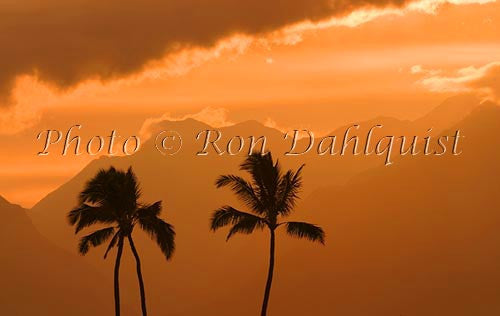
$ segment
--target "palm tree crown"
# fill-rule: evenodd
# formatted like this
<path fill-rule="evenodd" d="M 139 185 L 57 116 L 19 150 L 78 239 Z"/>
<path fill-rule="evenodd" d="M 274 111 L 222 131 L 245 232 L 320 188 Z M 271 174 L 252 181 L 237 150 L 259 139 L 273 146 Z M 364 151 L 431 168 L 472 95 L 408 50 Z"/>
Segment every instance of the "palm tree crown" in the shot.
<path fill-rule="evenodd" d="M 228 186 L 249 209 L 251 213 L 244 212 L 227 205 L 220 208 L 213 213 L 211 220 L 211 228 L 214 232 L 221 227 L 231 225 L 227 239 L 238 233 L 250 234 L 256 229 L 268 228 L 274 230 L 282 225 L 286 225 L 286 232 L 293 237 L 304 238 L 324 244 L 325 240 L 325 233 L 319 226 L 303 222 L 296 222 L 292 221 L 280 222 L 278 219 L 288 217 L 291 213 L 296 203 L 302 184 L 301 174 L 304 164 L 296 171 L 289 170 L 283 174 L 279 161 L 273 162 L 271 153 L 266 154 L 251 154 L 240 166 L 240 170 L 248 172 L 251 176 L 251 182 L 237 175 L 224 175 L 219 177 L 216 182 L 217 188 Z"/>
<path fill-rule="evenodd" d="M 161 201 L 150 204 L 138 204 L 141 193 L 137 179 L 131 168 L 126 172 L 119 171 L 112 167 L 108 170 L 100 170 L 95 177 L 88 182 L 85 188 L 79 195 L 79 206 L 69 212 L 68 218 L 71 225 L 75 226 L 75 235 L 87 227 L 97 224 L 111 225 L 109 227 L 103 228 L 81 238 L 79 245 L 79 251 L 83 256 L 88 252 L 90 247 L 96 247 L 111 239 L 104 256 L 105 258 L 110 250 L 116 245 L 120 237 L 124 238 L 131 234 L 137 224 L 154 239 L 167 259 L 171 258 L 175 249 L 175 232 L 173 226 L 163 220 L 159 216 L 162 210 Z"/>

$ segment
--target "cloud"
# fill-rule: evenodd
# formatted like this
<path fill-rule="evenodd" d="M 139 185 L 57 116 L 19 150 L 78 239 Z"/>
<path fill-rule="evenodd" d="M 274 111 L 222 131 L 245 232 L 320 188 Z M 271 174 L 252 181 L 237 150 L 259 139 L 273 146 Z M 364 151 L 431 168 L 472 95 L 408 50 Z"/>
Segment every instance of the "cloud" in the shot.
<path fill-rule="evenodd" d="M 39 111 L 26 104 L 19 104 L 12 109 L 4 113 L 0 113 L 0 135 L 11 135 L 30 127 L 35 123 L 39 121 L 41 116 Z"/>
<path fill-rule="evenodd" d="M 28 76 L 21 76 L 16 79 L 16 88 L 13 93 L 17 101 L 15 106 L 0 111 L 0 135 L 12 135 L 33 126 L 35 124 L 40 121 L 42 114 L 42 109 L 46 107 L 56 96 L 45 86 L 36 80 Z"/>
<path fill-rule="evenodd" d="M 450 74 L 443 74 L 443 71 L 435 70 L 425 70 L 421 67 L 413 66 L 410 72 L 414 74 L 425 74 L 424 78 L 421 79 L 417 82 L 429 90 L 435 92 L 451 92 L 455 93 L 464 92 L 475 92 L 486 98 L 494 100 L 500 100 L 500 61 L 496 61 L 487 64 L 480 67 L 470 66 L 459 69 Z"/>
<path fill-rule="evenodd" d="M 293 44 L 300 40 L 297 30 L 327 27 L 334 25 L 357 25 L 378 16 L 383 12 L 393 12 L 407 4 L 411 0 L 291 0 L 287 1 L 267 0 L 173 0 L 169 1 L 155 0 L 82 0 L 74 1 L 52 0 L 28 0 L 24 1 L 4 0 L 0 9 L 0 39 L 2 46 L 0 53 L 0 105 L 9 103 L 16 78 L 21 75 L 32 75 L 45 82 L 60 89 L 66 89 L 86 80 L 93 79 L 107 81 L 142 72 L 153 62 L 161 60 L 166 56 L 192 47 L 207 48 L 214 47 L 219 41 L 237 34 L 260 37 L 293 25 L 298 26 L 287 34 L 281 34 L 280 40 Z M 410 9 L 428 11 L 446 2 L 457 3 L 487 2 L 495 0 L 422 0 L 408 4 Z"/>
<path fill-rule="evenodd" d="M 410 68 L 410 73 L 413 74 L 424 74 L 428 76 L 435 76 L 441 73 L 442 71 L 438 69 L 428 69 L 421 66 L 423 65 L 415 65 Z"/>
<path fill-rule="evenodd" d="M 0 8 L 0 99 L 0 134 L 15 133 L 36 123 L 42 110 L 50 103 L 45 99 L 32 98 L 39 92 L 20 87 L 19 82 L 31 81 L 36 90 L 43 90 L 54 101 L 64 95 L 71 97 L 117 86 L 130 84 L 147 79 L 182 75 L 207 61 L 229 53 L 236 55 L 243 54 L 252 44 L 270 48 L 274 45 L 294 45 L 301 41 L 304 32 L 338 26 L 355 27 L 384 15 L 402 15 L 410 11 L 433 13 L 444 3 L 462 4 L 495 2 L 495 0 L 408 0 L 291 0 L 287 2 L 256 0 L 183 0 L 162 1 L 158 0 L 124 0 L 120 1 L 82 0 L 75 1 L 47 0 L 42 2 L 33 0 L 22 1 L 4 0 Z M 60 94 L 71 87 L 71 93 Z"/>
<path fill-rule="evenodd" d="M 356 27 L 363 24 L 384 16 L 401 16 L 411 12 L 417 12 L 427 14 L 437 14 L 439 8 L 446 4 L 460 5 L 479 4 L 484 4 L 496 2 L 496 0 L 418 0 L 416 1 L 405 1 L 407 5 L 396 6 L 392 5 L 380 6 L 364 6 L 356 7 L 348 13 L 338 16 L 335 15 L 327 19 L 316 22 L 311 20 L 298 23 L 279 31 L 279 33 L 286 34 L 289 39 L 293 39 L 294 43 L 301 41 L 301 33 L 305 31 L 312 30 L 325 29 L 337 26 Z"/>
<path fill-rule="evenodd" d="M 422 66 L 420 65 L 415 65 L 411 67 L 410 72 L 412 74 L 417 74 L 422 72 L 423 70 Z"/>
<path fill-rule="evenodd" d="M 158 124 L 164 121 L 181 121 L 190 118 L 206 123 L 206 124 L 216 128 L 232 125 L 235 123 L 228 120 L 228 111 L 223 108 L 207 107 L 196 113 L 189 114 L 181 116 L 174 116 L 169 113 L 166 113 L 159 117 L 146 119 L 141 128 L 139 134 L 142 139 L 148 139 L 155 130 Z"/>
<path fill-rule="evenodd" d="M 62 88 L 70 87 L 84 80 L 96 78 L 107 80 L 127 75 L 142 70 L 149 61 L 160 59 L 167 54 L 190 46 L 211 47 L 221 39 L 236 34 L 264 34 L 289 24 L 306 20 L 317 21 L 333 15 L 345 13 L 360 7 L 370 5 L 383 7 L 389 5 L 401 6 L 405 0 L 291 0 L 287 1 L 265 0 L 182 0 L 172 1 L 150 0 L 86 0 L 74 1 L 48 0 L 41 2 L 37 0 L 15 1 L 9 0 L 0 7 L 0 38 L 2 45 L 0 56 L 0 95 L 5 103 L 13 87 L 17 75 L 34 74 L 42 80 Z"/>
<path fill-rule="evenodd" d="M 495 62 L 497 63 L 489 64 L 491 65 L 484 70 L 483 76 L 477 79 L 470 82 L 470 86 L 474 88 L 488 91 L 491 98 L 497 101 L 500 101 L 500 62 Z"/>

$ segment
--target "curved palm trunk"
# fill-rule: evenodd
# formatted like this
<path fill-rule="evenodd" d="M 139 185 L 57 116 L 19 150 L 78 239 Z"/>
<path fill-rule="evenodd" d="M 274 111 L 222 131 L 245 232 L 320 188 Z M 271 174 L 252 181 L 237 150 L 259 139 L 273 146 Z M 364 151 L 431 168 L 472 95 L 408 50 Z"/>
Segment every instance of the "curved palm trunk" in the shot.
<path fill-rule="evenodd" d="M 114 288 L 115 310 L 115 314 L 116 316 L 120 316 L 120 304 L 119 283 L 119 273 L 121 258 L 123 250 L 123 237 L 120 237 L 118 244 L 118 249 L 115 263 L 114 274 Z"/>
<path fill-rule="evenodd" d="M 147 316 L 146 299 L 144 285 L 141 269 L 141 265 L 140 258 L 136 249 L 131 235 L 128 235 L 128 239 L 134 256 L 136 261 L 136 266 L 139 285 L 140 289 L 141 303 L 142 314 L 143 316 Z"/>
<path fill-rule="evenodd" d="M 261 316 L 266 316 L 267 314 L 267 310 L 270 294 L 273 276 L 275 255 L 275 233 L 273 229 L 271 229 L 270 242 L 270 257 L 268 275 L 266 285 L 262 307 L 261 312 Z"/>

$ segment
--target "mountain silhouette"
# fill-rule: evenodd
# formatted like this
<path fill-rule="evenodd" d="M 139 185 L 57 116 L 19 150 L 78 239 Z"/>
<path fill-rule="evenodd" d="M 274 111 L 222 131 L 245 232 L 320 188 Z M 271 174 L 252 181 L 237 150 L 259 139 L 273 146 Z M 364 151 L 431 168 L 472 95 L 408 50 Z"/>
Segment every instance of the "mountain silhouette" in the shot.
<path fill-rule="evenodd" d="M 299 315 L 313 310 L 313 314 L 366 315 L 492 315 L 500 312 L 497 296 L 500 290 L 500 273 L 496 267 L 500 256 L 500 224 L 499 175 L 500 142 L 499 135 L 500 107 L 486 104 L 475 110 L 452 130 L 460 128 L 466 136 L 462 156 L 443 156 L 438 159 L 423 156 L 412 159 L 404 159 L 390 168 L 377 168 L 356 176 L 345 186 L 328 187 L 317 191 L 304 202 L 303 209 L 320 209 L 315 215 L 318 222 L 327 223 L 325 230 L 332 245 L 329 253 L 312 252 L 306 248 L 293 248 L 316 267 L 305 276 L 301 276 L 297 267 L 303 267 L 303 262 L 287 266 L 286 276 L 298 277 L 294 284 L 308 294 L 308 306 L 294 305 L 293 309 L 284 305 L 285 311 Z M 285 286 L 280 294 L 292 300 L 301 298 Z"/>
<path fill-rule="evenodd" d="M 346 157 L 339 159 L 306 155 L 296 159 L 279 157 L 276 153 L 287 149 L 282 140 L 283 134 L 254 122 L 248 122 L 220 129 L 225 137 L 238 133 L 242 136 L 255 135 L 257 130 L 268 133 L 272 151 L 288 169 L 304 163 L 304 196 L 310 196 L 297 205 L 297 216 L 323 224 L 330 243 L 323 249 L 309 249 L 307 243 L 279 240 L 277 252 L 277 262 L 287 262 L 277 273 L 270 314 L 283 313 L 294 315 L 391 315 L 471 315 L 500 309 L 493 294 L 497 293 L 500 275 L 494 270 L 499 239 L 495 235 L 498 184 L 494 182 L 499 177 L 498 156 L 500 147 L 496 138 L 500 113 L 495 105 L 479 105 L 475 100 L 467 99 L 464 106 L 453 107 L 466 99 L 458 98 L 443 106 L 451 113 L 449 119 L 438 110 L 424 119 L 411 122 L 389 119 L 373 120 L 359 125 L 387 122 L 387 132 L 423 130 L 431 124 L 435 131 L 460 128 L 465 136 L 463 155 L 455 156 L 401 158 L 392 167 L 383 167 L 383 157 Z M 37 228 L 52 242 L 76 254 L 77 241 L 64 216 L 76 203 L 77 194 L 98 169 L 112 166 L 123 170 L 132 166 L 142 184 L 144 200 L 162 200 L 167 218 L 176 226 L 178 247 L 175 260 L 166 265 L 160 251 L 149 245 L 148 237 L 138 233 L 137 246 L 144 255 L 144 278 L 150 280 L 145 291 L 166 294 L 150 298 L 151 315 L 162 315 L 166 309 L 172 315 L 212 315 L 215 309 L 220 316 L 233 315 L 236 308 L 243 315 L 255 315 L 259 310 L 248 297 L 259 295 L 266 266 L 265 250 L 258 246 L 265 244 L 265 236 L 257 233 L 253 239 L 235 237 L 230 246 L 225 243 L 223 234 L 209 235 L 207 224 L 210 212 L 220 206 L 220 201 L 237 206 L 239 202 L 227 192 L 216 191 L 213 184 L 218 175 L 236 173 L 244 155 L 230 156 L 209 155 L 202 157 L 194 155 L 200 144 L 194 141 L 196 134 L 209 125 L 191 120 L 160 123 L 153 128 L 177 130 L 184 138 L 184 149 L 174 157 L 160 155 L 153 146 L 154 138 L 150 139 L 136 155 L 125 157 L 106 157 L 93 161 L 77 175 L 38 203 L 29 213 Z M 123 286 L 135 289 L 134 262 L 124 262 Z M 100 254 L 88 254 L 88 261 L 99 271 L 109 271 Z M 439 126 L 433 121 L 440 116 Z"/>
<path fill-rule="evenodd" d="M 0 226 L 0 250 L 3 254 L 1 262 L 2 280 L 2 286 L 0 292 L 0 310 L 3 315 L 78 315 L 82 316 L 91 315 L 110 315 L 113 309 L 108 307 L 109 286 L 102 286 L 106 283 L 112 284 L 110 280 L 102 275 L 95 269 L 83 262 L 76 256 L 52 244 L 36 230 L 24 209 L 17 205 L 11 204 L 0 196 L 0 212 L 2 219 Z"/>

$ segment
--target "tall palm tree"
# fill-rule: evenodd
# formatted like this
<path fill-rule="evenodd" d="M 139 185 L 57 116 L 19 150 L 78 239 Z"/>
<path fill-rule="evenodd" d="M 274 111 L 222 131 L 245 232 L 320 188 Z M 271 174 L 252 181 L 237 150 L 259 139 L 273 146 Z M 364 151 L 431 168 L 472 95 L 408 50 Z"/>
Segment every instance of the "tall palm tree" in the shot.
<path fill-rule="evenodd" d="M 120 316 L 119 272 L 124 243 L 127 240 L 135 258 L 140 291 L 142 315 L 147 316 L 145 291 L 141 268 L 140 258 L 132 237 L 132 233 L 136 225 L 149 234 L 159 247 L 168 261 L 172 257 L 175 247 L 175 232 L 173 226 L 163 220 L 159 216 L 162 210 L 161 201 L 150 204 L 142 204 L 138 203 L 141 193 L 137 179 L 131 168 L 126 172 L 117 170 L 112 167 L 107 170 L 100 170 L 87 184 L 79 196 L 79 206 L 69 212 L 68 217 L 70 224 L 75 226 L 75 235 L 83 229 L 93 225 L 107 226 L 81 238 L 78 247 L 80 254 L 84 255 L 88 252 L 90 247 L 96 247 L 111 239 L 105 252 L 104 259 L 112 248 L 117 247 L 117 252 L 114 271 L 114 283 L 115 315 Z"/>
<path fill-rule="evenodd" d="M 306 239 L 324 244 L 325 240 L 324 231 L 318 226 L 304 222 L 282 221 L 280 219 L 290 215 L 295 205 L 302 183 L 301 174 L 304 164 L 296 171 L 289 170 L 283 174 L 278 160 L 274 164 L 271 153 L 263 154 L 257 153 L 249 156 L 240 166 L 240 170 L 248 172 L 251 177 L 250 181 L 235 175 L 222 175 L 216 181 L 217 188 L 229 186 L 241 201 L 250 209 L 251 213 L 244 212 L 230 206 L 224 206 L 214 211 L 211 220 L 211 230 L 215 231 L 224 226 L 232 225 L 227 236 L 227 241 L 236 233 L 250 234 L 257 229 L 261 230 L 267 228 L 270 233 L 270 247 L 269 268 L 261 311 L 261 316 L 266 316 L 271 289 L 275 260 L 275 230 L 284 225 L 288 234 L 294 237 Z"/>

